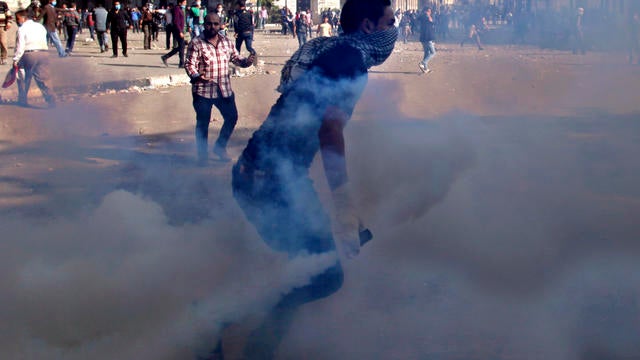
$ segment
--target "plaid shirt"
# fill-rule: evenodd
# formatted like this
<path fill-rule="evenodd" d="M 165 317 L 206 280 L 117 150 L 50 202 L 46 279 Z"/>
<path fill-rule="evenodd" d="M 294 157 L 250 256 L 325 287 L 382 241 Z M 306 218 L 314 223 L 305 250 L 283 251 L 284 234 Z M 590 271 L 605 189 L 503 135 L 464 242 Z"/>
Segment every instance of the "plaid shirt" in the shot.
<path fill-rule="evenodd" d="M 235 47 L 228 38 L 220 35 L 217 46 L 213 45 L 201 36 L 194 39 L 188 44 L 187 54 L 185 64 L 185 69 L 190 78 L 194 78 L 200 75 L 212 81 L 208 82 L 195 82 L 192 86 L 192 92 L 200 96 L 207 98 L 217 98 L 221 95 L 224 98 L 230 97 L 233 93 L 230 82 L 229 67 L 229 62 L 239 66 L 246 66 L 246 59 L 240 57 Z"/>

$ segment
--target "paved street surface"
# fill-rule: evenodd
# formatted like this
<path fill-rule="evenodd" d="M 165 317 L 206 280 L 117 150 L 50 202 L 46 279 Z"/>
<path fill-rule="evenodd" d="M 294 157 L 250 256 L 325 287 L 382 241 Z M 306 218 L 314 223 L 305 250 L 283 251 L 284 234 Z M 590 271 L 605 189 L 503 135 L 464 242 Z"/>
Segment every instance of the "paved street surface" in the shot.
<path fill-rule="evenodd" d="M 451 42 L 438 43 L 431 74 L 421 75 L 417 65 L 423 53 L 419 43 L 399 44 L 387 63 L 370 70 L 369 84 L 346 130 L 349 169 L 362 217 L 375 236 L 356 260 L 345 262 L 345 285 L 336 296 L 302 307 L 281 346 L 277 359 L 423 359 L 427 360 L 548 359 L 640 359 L 640 251 L 639 126 L 640 67 L 627 65 L 624 53 L 588 53 L 584 56 L 529 47 L 487 46 L 483 52 Z M 214 342 L 223 327 L 228 359 L 239 359 L 245 337 L 281 293 L 304 282 L 323 265 L 324 258 L 286 259 L 266 248 L 234 202 L 230 187 L 231 164 L 211 160 L 206 168 L 196 167 L 190 87 L 184 83 L 175 57 L 166 69 L 158 59 L 165 49 L 141 50 L 141 35 L 134 34 L 129 57 L 112 59 L 80 36 L 75 56 L 55 60 L 54 85 L 61 99 L 56 109 L 43 109 L 37 88 L 32 89 L 33 108 L 16 107 L 12 90 L 1 92 L 0 117 L 0 244 L 0 357 L 10 359 L 187 359 Z M 232 78 L 241 117 L 228 150 L 236 158 L 275 100 L 280 68 L 297 47 L 297 40 L 279 35 L 257 34 L 256 45 L 261 63 Z M 328 189 L 318 160 L 311 170 L 320 197 L 328 202 Z M 222 121 L 215 110 L 210 135 L 216 136 Z"/>

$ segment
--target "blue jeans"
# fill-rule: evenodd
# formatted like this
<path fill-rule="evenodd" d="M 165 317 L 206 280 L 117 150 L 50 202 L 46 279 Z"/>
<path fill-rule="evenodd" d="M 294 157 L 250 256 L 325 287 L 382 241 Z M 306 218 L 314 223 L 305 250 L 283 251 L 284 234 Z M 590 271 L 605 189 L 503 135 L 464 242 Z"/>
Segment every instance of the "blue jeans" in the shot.
<path fill-rule="evenodd" d="M 251 53 L 255 53 L 255 51 L 252 46 L 253 37 L 253 33 L 251 32 L 241 32 L 243 33 L 239 33 L 236 39 L 236 48 L 238 52 L 240 52 L 242 43 L 244 40 L 246 47 L 246 49 Z"/>
<path fill-rule="evenodd" d="M 57 30 L 47 32 L 47 37 L 48 35 L 49 40 L 56 48 L 59 56 L 62 57 L 66 56 L 66 53 L 64 48 L 58 35 Z"/>
<path fill-rule="evenodd" d="M 429 69 L 428 64 L 429 62 L 436 54 L 435 46 L 433 41 L 429 41 L 427 42 L 422 42 L 423 47 L 424 51 L 424 56 L 422 62 L 422 63 L 425 67 L 425 69 Z"/>
<path fill-rule="evenodd" d="M 298 32 L 297 35 L 298 40 L 299 44 L 299 47 L 302 47 L 307 41 L 307 33 L 305 32 Z"/>
<path fill-rule="evenodd" d="M 302 254 L 319 254 L 334 251 L 335 247 L 330 220 L 322 205 L 307 173 L 300 171 L 292 171 L 296 175 L 281 177 L 268 171 L 257 170 L 241 157 L 232 170 L 232 185 L 234 197 L 248 219 L 252 223 L 263 240 L 274 250 L 287 253 L 293 257 Z M 331 295 L 339 290 L 343 283 L 343 270 L 337 259 L 335 264 L 320 273 L 312 276 L 308 284 L 294 288 L 282 296 L 276 306 L 271 310 L 262 324 L 251 333 L 245 346 L 244 355 L 246 359 L 272 359 L 282 338 L 289 328 L 293 315 L 300 306 Z"/>
<path fill-rule="evenodd" d="M 212 106 L 216 106 L 223 118 L 223 125 L 215 145 L 216 147 L 225 148 L 237 122 L 238 118 L 238 113 L 235 101 L 235 94 L 225 99 L 219 93 L 217 98 L 209 99 L 193 93 L 193 107 L 196 112 L 196 124 L 195 133 L 198 156 L 200 161 L 208 160 L 208 132 L 211 116 Z"/>

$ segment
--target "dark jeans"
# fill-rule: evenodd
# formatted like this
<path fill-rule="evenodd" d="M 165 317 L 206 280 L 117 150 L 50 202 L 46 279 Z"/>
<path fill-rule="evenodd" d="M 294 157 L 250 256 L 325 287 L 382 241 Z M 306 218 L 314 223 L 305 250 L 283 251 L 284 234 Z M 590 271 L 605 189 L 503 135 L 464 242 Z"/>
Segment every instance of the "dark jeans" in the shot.
<path fill-rule="evenodd" d="M 113 30 L 111 31 L 111 35 L 112 47 L 113 55 L 117 56 L 118 54 L 118 40 L 119 38 L 122 44 L 122 51 L 123 55 L 127 55 L 127 30 L 125 29 L 123 30 Z"/>
<path fill-rule="evenodd" d="M 107 40 L 106 33 L 105 31 L 101 31 L 97 30 L 96 33 L 98 41 L 98 42 L 101 52 L 106 50 L 107 45 Z"/>
<path fill-rule="evenodd" d="M 245 43 L 246 48 L 251 54 L 255 53 L 255 51 L 252 46 L 253 37 L 253 33 L 251 32 L 241 32 L 243 33 L 239 33 L 236 39 L 236 48 L 239 53 L 240 51 L 243 40 Z"/>
<path fill-rule="evenodd" d="M 223 118 L 223 125 L 215 145 L 216 147 L 225 148 L 237 122 L 238 118 L 238 113 L 235 101 L 235 95 L 226 98 L 220 97 L 211 99 L 203 97 L 193 93 L 193 106 L 196 113 L 196 122 L 195 135 L 199 161 L 208 160 L 208 131 L 211 117 L 212 107 L 215 106 L 219 111 Z"/>
<path fill-rule="evenodd" d="M 285 179 L 273 174 L 255 169 L 241 157 L 235 165 L 232 172 L 232 185 L 234 197 L 244 212 L 248 220 L 253 224 L 264 241 L 275 250 L 287 252 L 291 257 L 302 253 L 317 254 L 334 251 L 335 245 L 332 234 L 330 218 L 324 210 L 311 181 L 305 171 Z M 281 339 L 286 332 L 296 310 L 302 305 L 328 296 L 339 290 L 343 282 L 343 273 L 340 263 L 336 260 L 335 264 L 319 274 L 313 276 L 308 285 L 292 289 L 289 293 L 285 294 L 271 311 L 260 327 L 252 332 L 245 346 L 245 359 L 269 359 L 273 358 Z"/>
<path fill-rule="evenodd" d="M 76 37 L 78 31 L 78 27 L 76 26 L 66 26 L 67 38 L 66 48 L 66 52 L 69 53 L 73 51 L 73 49 Z"/>
<path fill-rule="evenodd" d="M 173 28 L 172 24 L 167 24 L 165 25 L 166 43 L 166 49 L 168 49 L 172 48 L 171 43 L 172 28 Z M 175 42 L 175 37 L 174 40 Z"/>
<path fill-rule="evenodd" d="M 180 37 L 180 31 L 174 28 L 172 33 L 175 41 L 177 41 L 177 47 L 175 47 L 168 53 L 163 56 L 166 60 L 176 54 L 178 54 L 179 58 L 179 66 L 182 67 L 184 66 L 184 52 L 185 44 L 184 37 Z"/>

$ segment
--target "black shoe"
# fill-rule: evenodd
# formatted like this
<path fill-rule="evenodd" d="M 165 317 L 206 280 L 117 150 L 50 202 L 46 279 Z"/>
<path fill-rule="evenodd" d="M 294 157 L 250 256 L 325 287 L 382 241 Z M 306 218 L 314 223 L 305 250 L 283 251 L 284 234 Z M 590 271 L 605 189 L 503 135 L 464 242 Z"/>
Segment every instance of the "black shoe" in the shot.
<path fill-rule="evenodd" d="M 161 60 L 165 67 L 168 67 L 169 66 L 165 57 L 163 56 L 161 56 Z"/>
<path fill-rule="evenodd" d="M 111 58 L 116 58 L 119 56 L 117 55 L 112 55 Z"/>
<path fill-rule="evenodd" d="M 213 151 L 213 153 L 217 155 L 219 157 L 220 161 L 227 162 L 229 162 L 231 159 L 228 154 L 225 148 L 217 146 L 214 146 Z"/>
<path fill-rule="evenodd" d="M 124 57 L 128 57 L 128 55 L 127 54 L 123 54 Z"/>
<path fill-rule="evenodd" d="M 184 65 L 178 65 L 178 68 L 184 68 Z"/>

